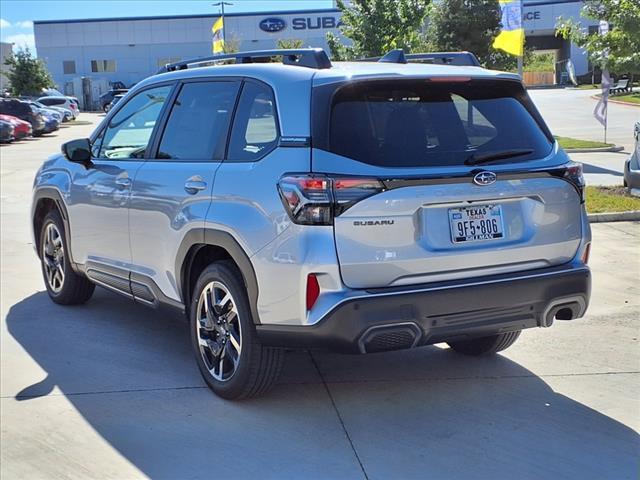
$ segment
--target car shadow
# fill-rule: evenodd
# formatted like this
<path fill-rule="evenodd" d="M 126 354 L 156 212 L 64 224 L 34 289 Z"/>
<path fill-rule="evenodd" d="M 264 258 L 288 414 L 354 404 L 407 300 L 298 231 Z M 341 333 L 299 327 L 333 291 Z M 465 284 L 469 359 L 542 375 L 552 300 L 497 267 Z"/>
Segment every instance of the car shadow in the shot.
<path fill-rule="evenodd" d="M 45 292 L 36 293 L 12 306 L 6 318 L 9 333 L 47 374 L 30 385 L 21 384 L 22 375 L 3 379 L 3 390 L 25 406 L 43 396 L 54 399 L 59 391 L 91 426 L 107 442 L 146 476 L 161 478 L 363 478 L 355 453 L 370 478 L 599 478 L 637 478 L 639 437 L 632 429 L 572 399 L 553 391 L 541 378 L 504 356 L 473 360 L 436 347 L 361 356 L 339 355 L 320 352 L 288 352 L 281 381 L 267 396 L 241 402 L 227 402 L 216 397 L 205 386 L 193 361 L 185 319 L 136 305 L 109 292 L 97 288 L 94 298 L 84 306 L 62 307 L 51 303 Z M 62 439 L 65 428 L 59 423 L 51 426 Z"/>
<path fill-rule="evenodd" d="M 604 174 L 622 177 L 624 172 L 621 172 L 601 167 L 586 163 L 583 163 L 583 173 L 588 174 Z"/>

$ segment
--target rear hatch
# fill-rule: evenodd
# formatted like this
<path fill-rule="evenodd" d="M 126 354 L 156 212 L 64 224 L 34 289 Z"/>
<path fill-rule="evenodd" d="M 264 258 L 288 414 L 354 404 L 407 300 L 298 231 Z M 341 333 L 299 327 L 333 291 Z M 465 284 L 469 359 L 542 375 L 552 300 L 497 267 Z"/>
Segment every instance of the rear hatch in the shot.
<path fill-rule="evenodd" d="M 313 173 L 333 180 L 335 199 L 345 179 L 366 179 L 367 186 L 344 199 L 333 220 L 337 253 L 343 282 L 350 288 L 371 288 L 401 286 L 541 268 L 566 263 L 574 257 L 581 240 L 581 170 L 576 177 L 575 167 L 567 167 L 568 158 L 558 148 L 521 84 L 513 79 L 434 78 L 365 80 L 314 87 Z"/>

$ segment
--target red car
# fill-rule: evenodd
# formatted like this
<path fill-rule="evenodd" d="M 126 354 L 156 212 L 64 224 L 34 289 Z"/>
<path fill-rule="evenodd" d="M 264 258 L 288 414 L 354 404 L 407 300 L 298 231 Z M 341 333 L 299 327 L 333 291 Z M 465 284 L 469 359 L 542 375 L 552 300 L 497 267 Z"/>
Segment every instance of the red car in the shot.
<path fill-rule="evenodd" d="M 32 127 L 30 123 L 10 115 L 0 114 L 0 120 L 2 120 L 11 123 L 14 127 L 15 134 L 14 132 L 15 139 L 20 139 L 24 138 L 28 136 L 32 136 Z"/>

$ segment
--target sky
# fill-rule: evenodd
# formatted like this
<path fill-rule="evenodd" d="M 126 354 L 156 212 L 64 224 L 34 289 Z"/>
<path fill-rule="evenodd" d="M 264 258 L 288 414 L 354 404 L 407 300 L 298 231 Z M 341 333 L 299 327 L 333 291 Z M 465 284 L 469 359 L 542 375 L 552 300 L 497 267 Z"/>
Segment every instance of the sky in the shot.
<path fill-rule="evenodd" d="M 4 42 L 15 43 L 14 48 L 27 46 L 34 52 L 33 20 L 50 20 L 132 16 L 162 16 L 217 13 L 219 8 L 212 5 L 216 0 L 21 0 L 0 0 L 0 39 Z M 225 13 L 260 11 L 270 11 L 327 8 L 331 8 L 333 4 L 332 0 L 232 0 L 233 5 L 225 7 Z"/>

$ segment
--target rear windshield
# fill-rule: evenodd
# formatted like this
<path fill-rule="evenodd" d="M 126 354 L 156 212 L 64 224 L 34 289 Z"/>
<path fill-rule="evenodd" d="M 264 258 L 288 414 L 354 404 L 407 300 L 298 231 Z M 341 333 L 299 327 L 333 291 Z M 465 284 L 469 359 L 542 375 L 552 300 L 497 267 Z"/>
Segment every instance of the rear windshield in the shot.
<path fill-rule="evenodd" d="M 520 84 L 512 81 L 478 80 L 451 82 L 438 82 L 424 79 L 418 80 L 371 81 L 347 84 L 335 90 L 325 103 L 330 105 L 328 123 L 324 128 L 314 129 L 314 146 L 368 164 L 385 167 L 418 167 L 462 165 L 471 158 L 483 158 L 497 154 L 491 163 L 519 162 L 546 157 L 552 149 L 552 138 Z M 503 157 L 506 152 L 517 152 L 517 155 Z"/>

